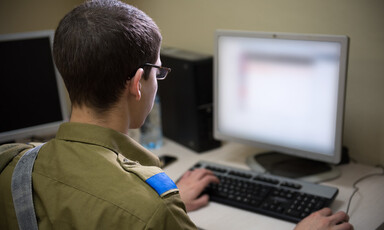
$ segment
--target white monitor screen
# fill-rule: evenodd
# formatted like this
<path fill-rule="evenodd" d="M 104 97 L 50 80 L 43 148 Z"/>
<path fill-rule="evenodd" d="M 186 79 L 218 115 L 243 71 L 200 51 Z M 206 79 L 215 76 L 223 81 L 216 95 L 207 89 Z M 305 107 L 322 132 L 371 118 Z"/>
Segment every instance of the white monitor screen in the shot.
<path fill-rule="evenodd" d="M 226 31 L 220 31 L 216 33 L 215 78 L 215 135 L 218 139 L 238 141 L 286 153 L 323 161 L 337 163 L 340 159 L 346 65 L 347 37 L 343 36 L 302 35 L 298 34 L 253 33 Z"/>

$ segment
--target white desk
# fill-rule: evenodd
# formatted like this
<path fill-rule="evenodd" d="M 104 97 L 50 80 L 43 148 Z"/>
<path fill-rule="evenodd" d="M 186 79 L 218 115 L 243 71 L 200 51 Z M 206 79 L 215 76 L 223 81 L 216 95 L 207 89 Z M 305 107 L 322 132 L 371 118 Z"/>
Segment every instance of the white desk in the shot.
<path fill-rule="evenodd" d="M 289 222 L 284 221 L 212 202 L 210 202 L 208 206 L 196 211 L 188 213 L 197 226 L 206 230 L 225 229 L 231 230 L 235 229 L 239 230 L 246 229 L 266 229 L 270 230 L 275 229 L 293 229 L 295 225 Z M 164 169 L 167 174 L 174 180 L 178 179 L 184 172 L 200 160 L 205 160 L 242 168 L 249 169 L 245 164 L 246 157 L 260 151 L 258 149 L 234 143 L 225 143 L 222 147 L 199 154 L 168 139 L 164 139 L 164 146 L 153 151 L 157 155 L 170 155 L 175 156 L 179 159 Z M 360 182 L 357 186 L 360 188 L 353 198 L 349 213 L 351 218 L 350 221 L 354 226 L 356 230 L 375 230 L 384 220 L 384 176 L 375 176 Z M 339 188 L 339 193 L 331 207 L 334 212 L 339 210 L 346 211 L 348 200 L 353 191 L 353 183 L 359 178 L 365 175 L 376 172 L 381 172 L 381 169 L 359 164 L 351 163 L 339 167 L 342 173 L 340 178 L 324 183 L 325 184 Z"/>

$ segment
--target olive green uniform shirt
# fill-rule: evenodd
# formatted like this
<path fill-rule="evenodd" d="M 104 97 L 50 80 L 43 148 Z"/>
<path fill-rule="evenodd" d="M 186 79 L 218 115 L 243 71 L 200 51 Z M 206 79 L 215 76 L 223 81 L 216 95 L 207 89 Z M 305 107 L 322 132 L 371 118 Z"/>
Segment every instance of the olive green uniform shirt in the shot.
<path fill-rule="evenodd" d="M 197 229 L 186 213 L 184 204 L 180 198 L 177 188 L 168 190 L 160 194 L 147 183 L 146 179 L 161 172 L 158 158 L 127 136 L 113 130 L 92 125 L 76 123 L 64 123 L 59 129 L 56 138 L 46 143 L 41 149 L 36 159 L 32 175 L 33 185 L 33 198 L 39 229 L 185 229 Z M 22 145 L 16 145 L 11 148 L 2 146 L 0 151 L 21 151 L 22 153 L 15 157 L 0 174 L 0 229 L 18 229 L 11 193 L 11 177 L 17 162 L 30 146 Z"/>

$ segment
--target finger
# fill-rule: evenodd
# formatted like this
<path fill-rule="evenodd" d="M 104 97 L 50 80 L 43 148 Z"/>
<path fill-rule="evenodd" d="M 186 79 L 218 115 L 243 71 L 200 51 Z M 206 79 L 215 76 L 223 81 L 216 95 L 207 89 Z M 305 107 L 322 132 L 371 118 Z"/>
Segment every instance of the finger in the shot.
<path fill-rule="evenodd" d="M 349 216 L 344 212 L 340 211 L 331 216 L 329 216 L 331 224 L 334 225 L 335 225 L 342 222 L 347 222 L 349 220 Z"/>
<path fill-rule="evenodd" d="M 198 181 L 199 182 L 194 183 L 194 186 L 192 190 L 196 195 L 201 194 L 204 189 L 212 182 L 216 182 L 218 180 L 213 176 L 207 176 L 203 179 Z"/>
<path fill-rule="evenodd" d="M 353 230 L 353 226 L 349 223 L 348 222 L 344 222 L 344 223 L 337 225 L 333 228 L 336 230 Z"/>
<path fill-rule="evenodd" d="M 191 176 L 192 177 L 197 180 L 199 180 L 203 178 L 207 175 L 214 175 L 212 171 L 205 169 L 196 169 L 192 171 Z"/>
<path fill-rule="evenodd" d="M 327 208 L 324 208 L 318 211 L 318 213 L 322 215 L 323 216 L 328 216 L 332 215 L 332 210 L 331 209 L 326 207 Z"/>
<path fill-rule="evenodd" d="M 219 183 L 219 179 L 216 176 L 212 175 L 206 175 L 206 176 L 197 183 L 196 183 L 194 188 L 193 191 L 194 192 L 196 196 L 200 195 L 204 190 L 205 189 L 210 185 L 208 184 L 215 183 Z"/>
<path fill-rule="evenodd" d="M 205 194 L 191 202 L 189 209 L 186 211 L 191 211 L 196 210 L 202 207 L 207 205 L 209 201 L 209 196 Z"/>
<path fill-rule="evenodd" d="M 345 222 L 349 222 L 350 218 L 348 214 L 346 214 L 346 218 Z"/>
<path fill-rule="evenodd" d="M 219 181 L 217 177 L 213 176 L 205 176 L 204 178 L 199 181 L 200 182 L 195 184 L 196 192 L 200 193 L 211 183 L 219 183 Z"/>
<path fill-rule="evenodd" d="M 187 171 L 183 174 L 182 179 L 185 178 L 189 177 L 191 175 L 192 171 L 190 170 Z"/>
<path fill-rule="evenodd" d="M 219 179 L 214 175 L 206 175 L 205 177 L 201 179 L 202 183 L 206 185 L 206 186 L 210 184 L 211 183 L 220 183 Z"/>

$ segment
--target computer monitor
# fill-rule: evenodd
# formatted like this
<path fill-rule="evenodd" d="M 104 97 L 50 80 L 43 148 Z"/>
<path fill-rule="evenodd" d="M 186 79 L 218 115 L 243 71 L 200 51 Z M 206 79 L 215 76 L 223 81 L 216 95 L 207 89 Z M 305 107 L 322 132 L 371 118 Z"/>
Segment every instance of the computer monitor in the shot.
<path fill-rule="evenodd" d="M 50 135 L 54 135 L 59 125 L 64 121 L 68 120 L 68 109 L 64 84 L 54 64 L 52 56 L 52 48 L 54 31 L 41 31 L 36 32 L 0 35 L 0 106 L 1 110 L 0 117 L 0 143 L 10 142 L 24 140 L 30 140 L 35 137 L 46 137 Z"/>
<path fill-rule="evenodd" d="M 316 182 L 338 176 L 339 172 L 333 165 L 340 162 L 342 151 L 342 138 L 348 46 L 349 40 L 347 36 L 329 35 L 274 33 L 260 32 L 226 31 L 220 30 L 215 33 L 214 100 L 215 104 L 214 113 L 214 135 L 216 139 L 243 143 L 271 151 L 267 154 L 257 154 L 249 158 L 248 162 L 252 169 L 264 172 Z"/>

